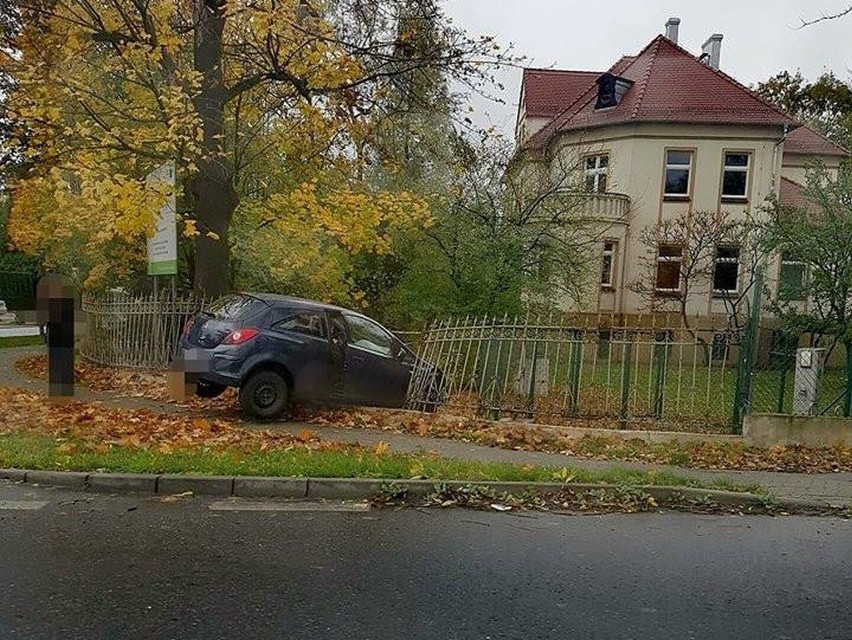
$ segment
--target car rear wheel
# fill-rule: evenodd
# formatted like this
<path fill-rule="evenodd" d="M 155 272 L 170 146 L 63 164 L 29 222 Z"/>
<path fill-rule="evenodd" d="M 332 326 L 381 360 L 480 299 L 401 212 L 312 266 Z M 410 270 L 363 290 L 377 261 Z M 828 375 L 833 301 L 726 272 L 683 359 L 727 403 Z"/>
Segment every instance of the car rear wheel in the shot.
<path fill-rule="evenodd" d="M 241 405 L 244 411 L 252 416 L 260 418 L 273 418 L 283 412 L 287 407 L 290 395 L 287 383 L 282 376 L 273 371 L 261 371 L 251 375 L 241 386 L 239 396 Z"/>

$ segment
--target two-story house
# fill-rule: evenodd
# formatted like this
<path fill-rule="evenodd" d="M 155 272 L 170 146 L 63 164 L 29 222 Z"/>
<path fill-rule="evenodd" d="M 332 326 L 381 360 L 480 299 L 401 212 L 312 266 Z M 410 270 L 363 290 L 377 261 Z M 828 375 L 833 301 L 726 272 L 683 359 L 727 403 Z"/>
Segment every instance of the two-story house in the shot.
<path fill-rule="evenodd" d="M 759 96 L 720 69 L 722 35 L 712 34 L 698 56 L 678 46 L 678 18 L 668 20 L 665 34 L 654 38 L 639 54 L 623 57 L 606 71 L 524 70 L 516 131 L 517 159 L 525 166 L 548 167 L 568 155 L 585 176 L 583 183 L 591 198 L 617 202 L 619 207 L 596 207 L 615 214 L 596 240 L 597 269 L 588 269 L 593 278 L 581 303 L 563 301 L 564 309 L 632 315 L 647 310 L 649 302 L 630 284 L 649 277 L 652 294 L 677 298 L 683 284 L 677 268 L 684 248 L 676 246 L 648 247 L 642 233 L 661 221 L 700 212 L 718 212 L 733 216 L 758 216 L 768 196 L 778 197 L 782 204 L 800 204 L 807 163 L 816 157 L 835 173 L 846 151 Z M 710 275 L 706 286 L 690 294 L 687 304 L 689 315 L 712 316 L 727 312 L 723 300 L 742 287 L 741 248 L 734 242 L 716 248 L 714 273 Z M 766 271 L 770 284 L 807 277 L 794 255 L 767 257 Z M 656 261 L 656 273 L 639 273 L 643 267 Z"/>

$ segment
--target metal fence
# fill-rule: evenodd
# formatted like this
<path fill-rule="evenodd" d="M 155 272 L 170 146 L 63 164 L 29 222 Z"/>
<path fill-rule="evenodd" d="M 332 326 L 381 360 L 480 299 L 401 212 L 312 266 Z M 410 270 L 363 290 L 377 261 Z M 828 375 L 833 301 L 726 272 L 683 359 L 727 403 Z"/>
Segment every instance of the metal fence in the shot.
<path fill-rule="evenodd" d="M 152 295 L 109 294 L 102 296 L 84 296 L 81 306 L 86 316 L 86 329 L 81 346 L 82 355 L 88 359 L 104 365 L 134 368 L 155 369 L 164 369 L 175 355 L 183 328 L 187 320 L 203 308 L 205 300 L 191 296 L 177 297 L 162 293 L 158 296 Z"/>
<path fill-rule="evenodd" d="M 421 336 L 418 361 L 409 390 L 409 407 L 429 410 L 440 403 L 453 413 L 493 418 L 518 418 L 563 425 L 581 419 L 595 419 L 623 427 L 725 432 L 737 431 L 743 414 L 750 411 L 771 411 L 792 409 L 792 385 L 790 358 L 795 359 L 795 349 L 779 352 L 780 346 L 771 342 L 772 329 L 761 329 L 752 344 L 747 332 L 722 327 L 690 328 L 682 326 L 655 326 L 655 317 L 631 319 L 632 325 L 618 325 L 611 317 L 547 317 L 520 319 L 472 318 L 436 323 Z M 825 387 L 826 400 L 846 382 L 845 375 Z M 442 372 L 442 397 L 435 393 L 435 368 Z"/>
<path fill-rule="evenodd" d="M 849 357 L 843 344 L 824 336 L 808 334 L 795 335 L 778 328 L 762 327 L 758 336 L 755 362 L 751 377 L 751 389 L 748 410 L 755 413 L 800 414 L 848 416 L 850 412 L 849 397 L 852 378 L 849 374 Z M 808 356 L 810 367 L 799 367 L 798 373 L 799 381 L 797 393 L 797 355 L 802 347 L 815 352 Z"/>

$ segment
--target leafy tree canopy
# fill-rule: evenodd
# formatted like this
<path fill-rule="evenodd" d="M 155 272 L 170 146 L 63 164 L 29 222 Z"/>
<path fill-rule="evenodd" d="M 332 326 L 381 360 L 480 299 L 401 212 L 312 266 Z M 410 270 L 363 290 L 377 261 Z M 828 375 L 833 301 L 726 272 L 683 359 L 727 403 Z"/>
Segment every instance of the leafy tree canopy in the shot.
<path fill-rule="evenodd" d="M 765 81 L 757 84 L 756 90 L 759 94 L 848 149 L 852 138 L 852 86 L 849 82 L 837 77 L 833 72 L 826 72 L 813 81 L 809 81 L 798 71 L 792 75 L 789 71 L 782 71 Z"/>
<path fill-rule="evenodd" d="M 429 225 L 428 200 L 402 183 L 376 179 L 376 165 L 407 166 L 382 130 L 392 116 L 412 110 L 412 99 L 433 101 L 434 111 L 452 111 L 449 101 L 434 100 L 450 78 L 472 87 L 489 79 L 490 65 L 505 56 L 489 37 L 472 38 L 454 27 L 433 0 L 343 0 L 332 2 L 301 0 L 128 0 L 18 0 L 18 28 L 5 30 L 0 67 L 9 79 L 8 110 L 11 128 L 6 145 L 28 161 L 26 173 L 14 182 L 11 239 L 20 248 L 40 255 L 51 268 L 76 266 L 90 287 L 101 287 L 128 279 L 144 269 L 144 241 L 167 194 L 145 186 L 144 175 L 164 162 L 176 162 L 184 264 L 196 289 L 212 295 L 236 285 L 231 258 L 250 264 L 261 250 L 278 258 L 263 268 L 280 276 L 279 284 L 301 280 L 331 297 L 353 294 L 347 261 L 360 254 L 391 254 L 395 229 Z M 417 151 L 416 138 L 409 137 L 408 151 Z"/>

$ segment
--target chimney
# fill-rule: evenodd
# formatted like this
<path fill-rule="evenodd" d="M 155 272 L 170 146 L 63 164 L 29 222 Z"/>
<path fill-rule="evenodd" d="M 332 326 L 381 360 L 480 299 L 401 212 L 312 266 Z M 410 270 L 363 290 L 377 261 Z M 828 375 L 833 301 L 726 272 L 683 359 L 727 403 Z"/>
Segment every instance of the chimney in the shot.
<path fill-rule="evenodd" d="M 678 44 L 679 25 L 681 21 L 679 17 L 670 17 L 665 25 L 665 37 L 675 44 Z"/>
<path fill-rule="evenodd" d="M 706 61 L 711 67 L 718 70 L 720 66 L 721 47 L 723 38 L 723 34 L 712 34 L 702 46 L 702 54 L 701 59 Z"/>

